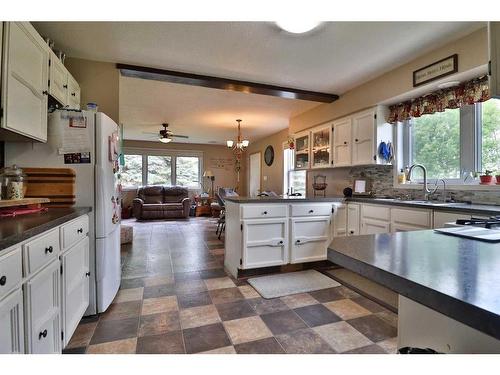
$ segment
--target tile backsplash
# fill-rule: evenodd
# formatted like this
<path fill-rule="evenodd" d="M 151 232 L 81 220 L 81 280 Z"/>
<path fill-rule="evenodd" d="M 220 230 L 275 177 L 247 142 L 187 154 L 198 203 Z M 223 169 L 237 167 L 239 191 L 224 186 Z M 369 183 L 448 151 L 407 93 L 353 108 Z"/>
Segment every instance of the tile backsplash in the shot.
<path fill-rule="evenodd" d="M 420 190 L 394 189 L 393 184 L 393 171 L 392 166 L 366 166 L 332 169 L 312 170 L 308 171 L 307 178 L 307 195 L 313 197 L 313 191 L 312 187 L 313 177 L 317 175 L 322 175 L 326 176 L 326 181 L 328 185 L 326 191 L 326 196 L 343 196 L 342 190 L 346 187 L 352 187 L 354 179 L 361 178 L 366 178 L 372 181 L 372 191 L 379 196 L 385 195 L 392 196 L 397 196 L 405 194 L 409 194 L 416 199 L 423 199 L 423 192 Z M 455 200 L 462 201 L 468 201 L 480 204 L 500 204 L 500 191 L 470 190 L 466 190 L 460 191 L 456 190 L 450 191 L 448 189 L 447 196 L 453 196 Z M 435 196 L 440 197 L 441 187 Z"/>

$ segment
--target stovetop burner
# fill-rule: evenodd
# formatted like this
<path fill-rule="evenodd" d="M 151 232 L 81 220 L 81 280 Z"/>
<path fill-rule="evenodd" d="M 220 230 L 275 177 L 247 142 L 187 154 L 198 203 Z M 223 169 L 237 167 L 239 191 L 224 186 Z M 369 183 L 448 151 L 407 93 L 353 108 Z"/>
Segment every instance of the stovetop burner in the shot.
<path fill-rule="evenodd" d="M 487 219 L 481 218 L 476 218 L 472 217 L 471 219 L 458 219 L 456 222 L 457 225 L 470 225 L 487 228 L 488 229 L 500 229 L 500 216 L 493 216 Z"/>

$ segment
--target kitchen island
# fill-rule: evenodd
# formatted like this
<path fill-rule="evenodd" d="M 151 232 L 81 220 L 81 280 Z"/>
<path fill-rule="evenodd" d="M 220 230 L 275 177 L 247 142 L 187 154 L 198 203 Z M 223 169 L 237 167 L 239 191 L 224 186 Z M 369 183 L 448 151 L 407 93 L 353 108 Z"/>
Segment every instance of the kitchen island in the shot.
<path fill-rule="evenodd" d="M 490 243 L 449 236 L 428 230 L 420 231 L 333 238 L 328 250 L 328 259 L 332 262 L 353 271 L 394 291 L 399 294 L 398 325 L 398 347 L 410 346 L 431 348 L 440 352 L 455 353 L 500 353 L 500 243 Z"/>

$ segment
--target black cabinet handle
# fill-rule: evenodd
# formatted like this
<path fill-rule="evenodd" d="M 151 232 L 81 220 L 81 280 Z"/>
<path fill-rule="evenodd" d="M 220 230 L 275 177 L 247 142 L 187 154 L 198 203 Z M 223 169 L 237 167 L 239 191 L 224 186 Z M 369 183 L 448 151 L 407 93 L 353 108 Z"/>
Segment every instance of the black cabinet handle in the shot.
<path fill-rule="evenodd" d="M 69 85 L 65 84 L 64 83 L 63 88 L 67 89 L 69 87 L 67 86 Z"/>
<path fill-rule="evenodd" d="M 44 338 L 46 337 L 48 332 L 47 332 L 46 328 L 44 331 L 39 333 L 39 341 L 42 337 Z"/>
<path fill-rule="evenodd" d="M 296 242 L 298 245 L 301 241 L 300 240 L 296 240 Z"/>
<path fill-rule="evenodd" d="M 355 139 L 355 142 L 358 142 L 358 139 Z"/>
<path fill-rule="evenodd" d="M 280 242 L 279 240 L 279 245 L 282 245 L 283 243 L 282 239 Z"/>
<path fill-rule="evenodd" d="M 315 211 L 311 209 L 310 211 L 309 209 L 309 213 L 313 213 Z"/>
<path fill-rule="evenodd" d="M 347 145 L 347 141 L 344 141 L 344 145 Z"/>
<path fill-rule="evenodd" d="M 43 95 L 48 95 L 48 91 L 45 90 L 43 91 L 42 92 Z"/>
<path fill-rule="evenodd" d="M 5 275 L 1 277 L 0 278 L 0 286 L 2 286 L 6 285 L 6 283 L 7 279 Z"/>
<path fill-rule="evenodd" d="M 354 231 L 350 231 L 351 234 L 354 234 Z"/>
<path fill-rule="evenodd" d="M 86 277 L 89 277 L 90 276 L 90 272 L 86 272 L 85 276 L 86 274 Z"/>
<path fill-rule="evenodd" d="M 77 233 L 83 233 L 83 228 L 79 228 L 77 231 Z"/>
<path fill-rule="evenodd" d="M 52 253 L 53 251 L 53 247 L 51 246 L 47 247 L 45 249 L 45 254 Z"/>
<path fill-rule="evenodd" d="M 266 214 L 269 212 L 265 211 L 263 213 L 264 215 L 268 215 Z"/>
<path fill-rule="evenodd" d="M 76 95 L 75 93 L 71 93 L 71 94 L 74 98 Z"/>

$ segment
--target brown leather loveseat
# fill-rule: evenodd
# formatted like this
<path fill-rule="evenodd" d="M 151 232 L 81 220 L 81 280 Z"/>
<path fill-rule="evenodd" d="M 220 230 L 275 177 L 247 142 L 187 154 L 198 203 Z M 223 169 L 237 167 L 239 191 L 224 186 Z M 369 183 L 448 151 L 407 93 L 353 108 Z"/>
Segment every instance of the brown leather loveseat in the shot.
<path fill-rule="evenodd" d="M 133 199 L 133 213 L 135 218 L 139 220 L 175 218 L 188 218 L 190 207 L 190 200 L 188 196 L 188 189 L 180 186 L 173 186 L 151 185 L 138 188 L 137 198 Z"/>

